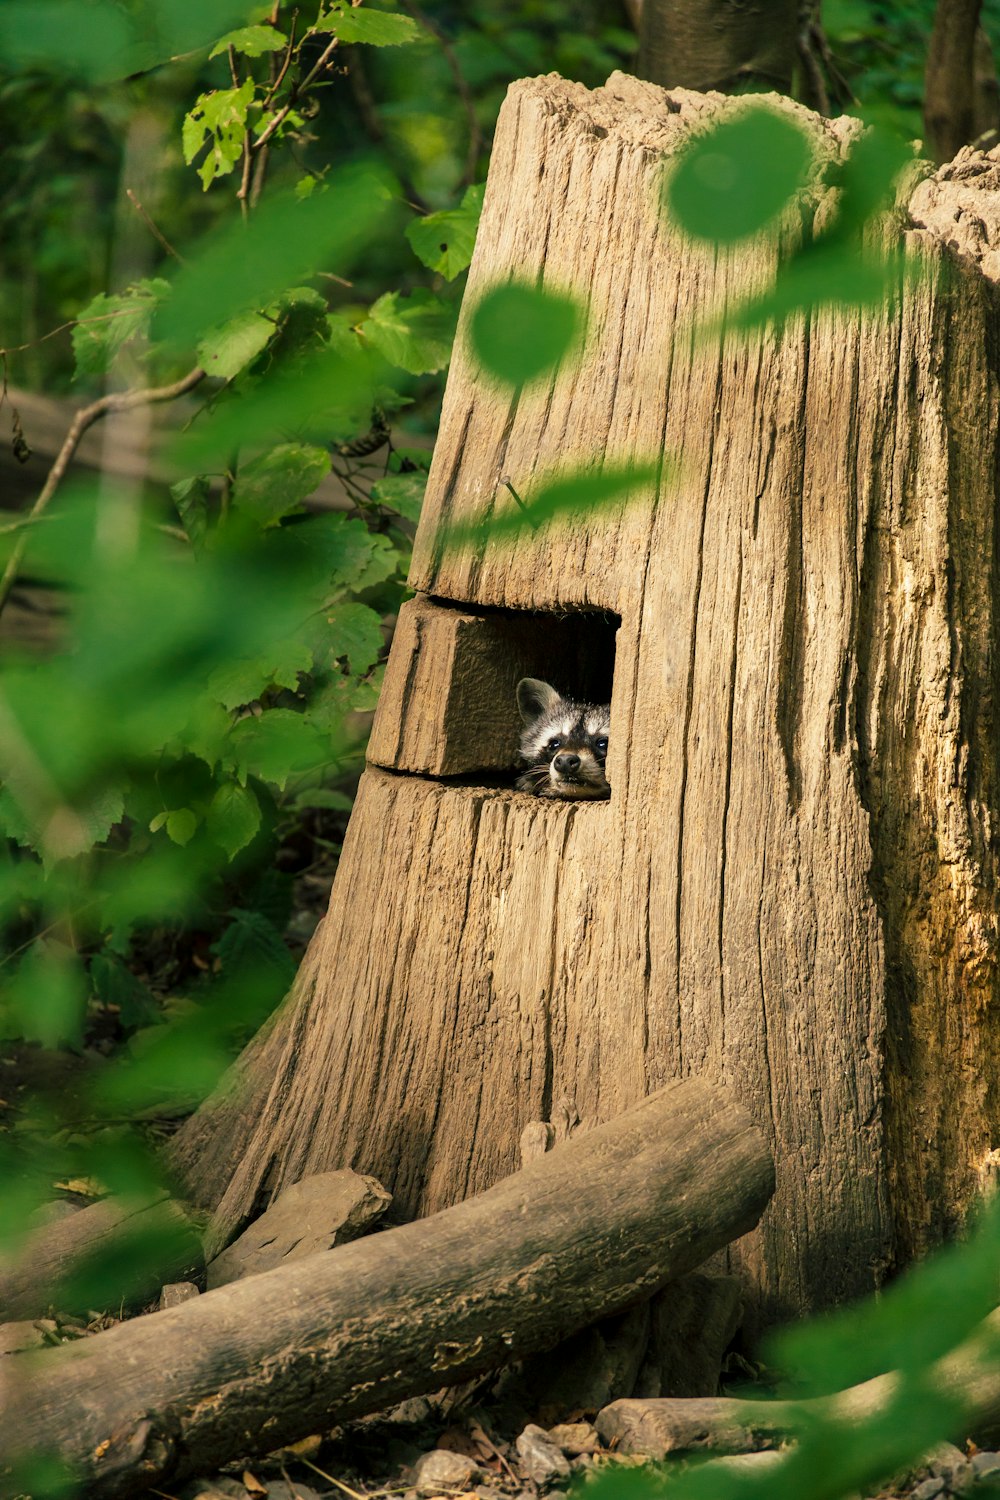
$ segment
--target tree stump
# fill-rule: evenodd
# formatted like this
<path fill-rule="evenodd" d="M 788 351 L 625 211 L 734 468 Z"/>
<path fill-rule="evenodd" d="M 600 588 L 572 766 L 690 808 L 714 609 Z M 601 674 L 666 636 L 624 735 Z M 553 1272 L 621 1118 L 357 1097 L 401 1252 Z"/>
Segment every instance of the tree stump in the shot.
<path fill-rule="evenodd" d="M 404 609 L 330 908 L 283 1013 L 238 1063 L 231 1082 L 180 1134 L 176 1160 L 223 1237 L 248 1214 L 259 1190 L 347 1164 L 384 1182 L 406 1214 L 426 1214 L 489 1186 L 516 1167 L 519 1131 L 564 1094 L 587 1120 L 609 1119 L 667 1080 L 695 1073 L 730 1086 L 767 1132 L 777 1163 L 777 1194 L 760 1227 L 733 1247 L 728 1260 L 765 1321 L 862 1293 L 957 1226 L 998 1136 L 996 673 L 997 379 L 993 278 L 1000 275 L 999 161 L 969 152 L 919 187 L 885 230 L 919 257 L 924 274 L 878 314 L 831 308 L 743 338 L 691 337 L 693 326 L 774 280 L 780 235 L 720 253 L 685 241 L 657 208 L 663 163 L 707 120 L 740 104 L 615 76 L 595 92 L 553 76 L 514 84 L 501 113 L 467 301 L 510 274 L 571 289 L 588 300 L 591 326 L 582 362 L 513 401 L 483 379 L 460 328 L 411 576 L 419 596 Z M 612 698 L 609 802 L 549 804 L 513 790 L 509 772 L 518 730 L 513 685 L 522 674 Z M 559 463 L 680 456 L 680 483 L 572 527 L 546 528 L 522 541 L 442 551 L 437 523 L 506 506 Z M 776 99 L 811 131 L 821 163 L 841 160 L 855 123 L 826 121 Z M 831 208 L 821 174 L 800 205 L 806 223 Z"/>

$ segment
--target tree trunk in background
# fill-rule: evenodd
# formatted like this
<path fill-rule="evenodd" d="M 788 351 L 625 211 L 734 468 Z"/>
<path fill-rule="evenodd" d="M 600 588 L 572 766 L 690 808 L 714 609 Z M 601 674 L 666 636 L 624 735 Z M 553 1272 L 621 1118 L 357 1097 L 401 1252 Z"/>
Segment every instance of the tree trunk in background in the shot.
<path fill-rule="evenodd" d="M 976 36 L 982 0 L 938 0 L 925 74 L 924 122 L 927 152 L 938 162 L 949 161 L 962 146 L 976 138 Z"/>
<path fill-rule="evenodd" d="M 644 78 L 667 88 L 682 87 L 703 91 L 716 90 L 726 93 L 757 91 L 790 93 L 797 52 L 798 0 L 769 0 L 765 5 L 749 5 L 736 0 L 642 0 L 638 72 Z"/>
<path fill-rule="evenodd" d="M 500 116 L 466 307 L 492 282 L 512 275 L 578 289 L 592 310 L 584 359 L 514 399 L 486 383 L 459 330 L 410 581 L 423 595 L 404 608 L 331 902 L 286 1009 L 235 1070 L 243 1092 L 223 1091 L 179 1132 L 176 1161 L 224 1234 L 251 1212 L 257 1196 L 311 1173 L 349 1165 L 384 1182 L 402 1214 L 425 1214 L 487 1187 L 515 1168 L 521 1129 L 566 1095 L 586 1120 L 610 1119 L 668 1079 L 696 1074 L 730 1086 L 766 1131 L 777 1165 L 777 1193 L 759 1228 L 732 1247 L 731 1266 L 765 1321 L 859 1294 L 955 1229 L 1000 1145 L 1000 1002 L 997 897 L 997 361 L 992 281 L 1000 278 L 1000 165 L 972 155 L 923 184 L 885 231 L 920 256 L 925 273 L 877 315 L 832 308 L 730 342 L 690 330 L 774 279 L 779 255 L 772 239 L 721 252 L 685 241 L 656 212 L 663 163 L 720 104 L 617 75 L 595 92 L 552 76 L 513 84 Z M 619 616 L 611 701 L 610 802 L 547 804 L 497 783 L 517 740 L 513 690 L 518 674 L 575 683 L 612 643 L 600 610 Z M 678 485 L 567 528 L 442 554 L 436 523 L 511 504 L 504 476 L 524 495 L 553 466 L 680 454 Z M 840 158 L 855 123 L 822 120 L 789 103 L 827 161 Z M 828 191 L 814 184 L 800 212 L 828 213 Z"/>

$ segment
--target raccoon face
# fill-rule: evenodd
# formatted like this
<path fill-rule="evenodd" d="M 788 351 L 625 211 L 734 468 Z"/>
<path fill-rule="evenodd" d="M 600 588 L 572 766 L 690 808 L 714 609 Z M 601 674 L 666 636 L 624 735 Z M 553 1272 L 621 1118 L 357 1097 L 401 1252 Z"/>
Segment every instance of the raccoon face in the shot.
<path fill-rule="evenodd" d="M 520 759 L 526 767 L 515 783 L 518 789 L 551 799 L 604 799 L 610 795 L 610 787 L 605 774 L 610 722 L 610 707 L 576 702 L 562 696 L 550 685 L 537 679 L 524 678 L 517 685 L 517 703 L 524 725 L 520 745 Z"/>

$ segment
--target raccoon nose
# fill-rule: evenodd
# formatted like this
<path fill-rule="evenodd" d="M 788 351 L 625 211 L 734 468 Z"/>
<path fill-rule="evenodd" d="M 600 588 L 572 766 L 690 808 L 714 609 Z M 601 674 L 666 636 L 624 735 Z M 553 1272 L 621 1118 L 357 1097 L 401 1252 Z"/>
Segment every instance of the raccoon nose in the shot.
<path fill-rule="evenodd" d="M 554 765 L 557 771 L 561 773 L 572 773 L 579 769 L 581 762 L 580 756 L 574 753 L 563 753 L 556 756 L 554 760 Z"/>

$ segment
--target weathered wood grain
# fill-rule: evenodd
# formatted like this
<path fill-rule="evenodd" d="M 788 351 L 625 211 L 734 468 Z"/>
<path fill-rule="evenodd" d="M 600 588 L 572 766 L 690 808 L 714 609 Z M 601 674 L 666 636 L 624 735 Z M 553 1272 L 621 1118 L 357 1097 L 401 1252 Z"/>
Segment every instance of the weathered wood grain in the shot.
<path fill-rule="evenodd" d="M 157 1481 L 181 1479 L 243 1454 L 266 1452 L 347 1417 L 382 1409 L 401 1397 L 436 1389 L 553 1344 L 575 1329 L 659 1290 L 756 1222 L 774 1188 L 773 1166 L 762 1133 L 726 1091 L 690 1079 L 670 1085 L 613 1122 L 565 1142 L 491 1190 L 430 1218 L 294 1261 L 17 1367 L 0 1402 L 0 1495 L 20 1490 L 7 1465 L 36 1446 L 62 1461 L 95 1500 L 144 1492 Z"/>
<path fill-rule="evenodd" d="M 242 1072 L 250 1091 L 210 1105 L 181 1133 L 177 1159 L 224 1236 L 262 1188 L 344 1164 L 378 1176 L 410 1213 L 426 1213 L 489 1185 L 515 1165 L 519 1131 L 566 1094 L 586 1119 L 609 1119 L 667 1079 L 697 1073 L 730 1085 L 770 1135 L 779 1187 L 765 1221 L 729 1257 L 765 1320 L 860 1293 L 955 1226 L 1000 1132 L 1000 1007 L 997 1003 L 996 562 L 997 359 L 993 281 L 1000 265 L 999 161 L 968 155 L 924 185 L 884 231 L 914 252 L 923 270 L 896 303 L 873 315 L 831 308 L 743 338 L 691 337 L 695 323 L 774 280 L 779 248 L 769 240 L 717 254 L 683 240 L 655 208 L 664 159 L 728 102 L 614 77 L 594 93 L 553 76 L 514 84 L 500 117 L 467 305 L 486 284 L 512 274 L 574 289 L 591 307 L 583 362 L 512 402 L 482 379 L 460 328 L 412 571 L 425 623 L 447 609 L 534 611 L 540 641 L 552 614 L 589 607 L 619 614 L 607 804 L 547 806 L 503 787 L 448 785 L 426 774 L 449 763 L 414 745 L 425 717 L 440 727 L 459 664 L 424 662 L 412 678 L 402 636 L 389 667 L 389 693 L 352 820 L 328 917 L 285 1015 Z M 679 455 L 680 482 L 568 529 L 445 553 L 436 523 L 482 516 L 559 464 Z M 782 101 L 811 130 L 820 159 L 838 161 L 855 124 L 824 121 Z M 822 180 L 805 195 L 802 219 L 830 212 Z M 511 664 L 498 659 L 489 678 L 498 698 L 508 692 Z M 217 1135 L 238 1165 L 231 1177 L 214 1168 Z"/>

